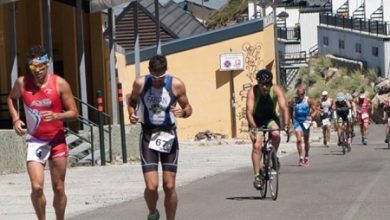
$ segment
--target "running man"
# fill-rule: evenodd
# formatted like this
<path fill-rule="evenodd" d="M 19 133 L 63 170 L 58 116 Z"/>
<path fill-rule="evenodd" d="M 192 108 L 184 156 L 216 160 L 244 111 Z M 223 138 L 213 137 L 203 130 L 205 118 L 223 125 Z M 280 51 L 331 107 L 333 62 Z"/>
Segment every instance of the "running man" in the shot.
<path fill-rule="evenodd" d="M 252 142 L 252 152 L 251 157 L 253 166 L 254 178 L 254 186 L 257 190 L 261 188 L 261 179 L 260 177 L 261 173 L 260 166 L 262 157 L 262 153 L 261 149 L 263 141 L 262 133 L 258 132 L 257 129 L 263 127 L 271 129 L 277 129 L 281 127 L 278 115 L 276 112 L 277 103 L 283 117 L 284 127 L 285 132 L 289 132 L 289 121 L 290 119 L 285 96 L 282 88 L 278 85 L 273 85 L 272 81 L 273 77 L 272 72 L 266 69 L 263 69 L 258 71 L 256 75 L 257 84 L 251 87 L 247 95 L 246 108 L 246 112 L 250 133 L 250 138 Z M 271 134 L 272 144 L 277 152 L 281 140 L 279 131 L 273 131 Z"/>
<path fill-rule="evenodd" d="M 364 90 L 362 90 L 357 100 L 356 101 L 356 105 L 357 119 L 359 123 L 360 126 L 360 130 L 362 138 L 362 144 L 367 146 L 368 129 L 370 122 L 370 117 L 369 113 L 373 114 L 373 110 L 372 108 L 371 101 L 366 95 Z"/>
<path fill-rule="evenodd" d="M 63 121 L 75 120 L 78 116 L 78 111 L 69 84 L 62 78 L 52 73 L 48 73 L 49 59 L 45 49 L 40 46 L 35 46 L 31 48 L 27 57 L 30 71 L 26 76 L 22 76 L 17 79 L 8 97 L 7 102 L 10 114 L 12 118 L 15 132 L 20 136 L 26 135 L 26 143 L 27 171 L 30 178 L 31 186 L 31 200 L 38 219 L 42 220 L 46 219 L 46 200 L 43 189 L 44 185 L 44 170 L 46 162 L 49 161 L 52 186 L 54 193 L 53 204 L 57 220 L 63 220 L 64 218 L 67 201 L 64 184 L 66 173 L 68 149 L 65 141 L 65 137 Z M 17 102 L 19 98 L 23 99 L 26 122 L 21 120 L 18 113 Z M 27 123 L 27 130 L 23 129 Z"/>
<path fill-rule="evenodd" d="M 316 114 L 316 108 L 315 104 L 312 99 L 306 96 L 306 89 L 302 86 L 296 90 L 296 97 L 290 101 L 290 112 L 292 112 L 293 123 L 296 137 L 296 145 L 298 153 L 299 158 L 298 165 L 301 166 L 309 166 L 309 157 L 310 145 L 309 141 L 310 135 L 310 129 L 312 121 Z M 305 154 L 303 154 L 302 143 L 302 139 L 303 137 L 304 144 Z"/>
<path fill-rule="evenodd" d="M 187 98 L 185 85 L 181 80 L 167 72 L 167 61 L 165 56 L 157 55 L 150 59 L 149 64 L 149 68 L 150 74 L 136 78 L 133 84 L 133 88 L 128 100 L 128 110 L 131 124 L 141 123 L 142 127 L 140 146 L 140 154 L 143 174 L 146 186 L 143 194 L 149 210 L 148 220 L 156 220 L 160 218 L 160 214 L 156 208 L 158 197 L 158 187 L 159 183 L 158 172 L 158 163 L 161 162 L 163 173 L 163 187 L 165 194 L 165 198 L 164 202 L 167 220 L 174 220 L 178 203 L 176 189 L 175 191 L 176 174 L 178 162 L 179 147 L 176 129 L 175 117 L 182 118 L 188 118 L 192 113 L 192 108 Z M 135 110 L 139 101 L 139 111 Z"/>
<path fill-rule="evenodd" d="M 328 143 L 330 142 L 331 124 L 332 109 L 333 99 L 328 96 L 328 91 L 324 91 L 320 94 L 322 95 L 319 101 L 318 106 L 319 106 L 320 118 L 323 134 L 323 142 L 324 146 L 329 147 Z"/>

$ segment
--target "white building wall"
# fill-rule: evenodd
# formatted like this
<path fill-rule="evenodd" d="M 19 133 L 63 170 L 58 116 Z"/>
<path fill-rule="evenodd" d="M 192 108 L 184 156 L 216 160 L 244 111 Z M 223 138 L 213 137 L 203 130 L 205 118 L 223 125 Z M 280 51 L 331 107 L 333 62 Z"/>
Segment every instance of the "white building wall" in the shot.
<path fill-rule="evenodd" d="M 317 12 L 313 13 L 301 13 L 300 17 L 301 37 L 301 49 L 302 51 L 306 51 L 306 54 L 309 55 L 309 50 L 314 46 L 318 44 L 317 38 L 318 39 L 317 27 L 319 24 L 319 14 L 320 13 Z"/>
<path fill-rule="evenodd" d="M 390 23 L 390 0 L 383 0 L 383 4 L 384 8 L 383 6 L 384 16 L 384 21 L 386 21 Z"/>
<path fill-rule="evenodd" d="M 366 18 L 369 19 L 370 19 L 370 16 L 381 6 L 381 2 L 384 0 L 366 0 L 366 5 L 365 3 L 366 9 Z"/>
<path fill-rule="evenodd" d="M 299 23 L 299 19 L 300 15 L 299 10 L 298 8 L 284 8 L 286 9 L 279 8 L 282 10 L 277 10 L 277 15 L 284 10 L 289 14 L 289 16 L 286 21 L 286 23 L 287 27 L 294 27 L 296 23 Z"/>
<path fill-rule="evenodd" d="M 390 41 L 386 41 L 384 47 L 384 66 L 385 64 L 384 68 L 385 72 L 384 70 L 385 75 L 384 76 L 389 79 L 390 79 Z"/>
<path fill-rule="evenodd" d="M 332 3 L 332 14 L 336 14 L 337 10 L 348 0 L 333 0 Z"/>
<path fill-rule="evenodd" d="M 384 77 L 389 73 L 389 61 L 390 45 L 385 45 L 390 43 L 388 38 L 385 44 L 383 38 L 370 35 L 363 33 L 355 32 L 348 30 L 344 30 L 340 29 L 330 28 L 320 25 L 318 29 L 318 36 L 319 54 L 331 54 L 337 56 L 355 60 L 363 61 L 367 63 L 367 68 L 372 69 L 381 69 L 381 76 Z M 361 46 L 362 53 L 357 53 L 355 48 L 357 43 L 362 45 Z M 378 48 L 378 56 L 374 56 L 372 51 L 374 46 Z M 344 40 L 344 49 L 339 49 L 339 40 Z M 324 46 L 324 37 L 328 37 L 328 46 Z"/>
<path fill-rule="evenodd" d="M 359 7 L 361 6 L 364 1 L 365 0 L 349 0 L 349 12 L 350 16 L 352 16 L 354 11 Z"/>

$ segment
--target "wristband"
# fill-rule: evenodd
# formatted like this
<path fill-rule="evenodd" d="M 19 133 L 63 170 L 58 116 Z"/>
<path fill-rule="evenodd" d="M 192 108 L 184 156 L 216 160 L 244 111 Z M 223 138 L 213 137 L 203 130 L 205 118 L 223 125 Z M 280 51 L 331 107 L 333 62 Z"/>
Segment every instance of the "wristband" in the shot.
<path fill-rule="evenodd" d="M 14 126 L 16 122 L 20 121 L 20 118 L 18 118 L 12 121 L 12 122 Z"/>

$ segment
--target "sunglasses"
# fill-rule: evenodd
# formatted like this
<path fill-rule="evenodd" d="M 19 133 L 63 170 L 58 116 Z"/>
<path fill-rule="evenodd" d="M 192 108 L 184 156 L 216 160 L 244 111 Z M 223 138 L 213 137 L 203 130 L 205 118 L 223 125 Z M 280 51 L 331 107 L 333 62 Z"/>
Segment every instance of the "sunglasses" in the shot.
<path fill-rule="evenodd" d="M 32 71 L 38 72 L 46 68 L 46 63 L 43 63 L 41 64 L 36 65 L 32 64 L 29 65 L 29 69 Z"/>
<path fill-rule="evenodd" d="M 157 80 L 165 78 L 165 76 L 168 74 L 166 73 L 163 74 L 159 76 L 155 76 L 151 74 L 150 74 L 152 78 L 152 79 Z"/>

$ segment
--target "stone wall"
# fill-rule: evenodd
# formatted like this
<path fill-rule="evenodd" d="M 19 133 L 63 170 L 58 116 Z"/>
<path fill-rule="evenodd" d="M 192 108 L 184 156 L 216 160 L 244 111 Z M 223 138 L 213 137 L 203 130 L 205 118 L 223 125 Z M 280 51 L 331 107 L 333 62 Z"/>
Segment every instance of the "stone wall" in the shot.
<path fill-rule="evenodd" d="M 25 141 L 24 137 L 19 136 L 12 130 L 1 130 L 0 133 L 0 175 L 5 174 L 12 173 L 16 173 L 25 171 Z"/>
<path fill-rule="evenodd" d="M 25 172 L 25 150 L 24 152 L 25 144 L 25 138 L 17 135 L 15 133 L 13 130 L 0 130 L 0 175 L 12 173 L 16 173 Z M 126 145 L 128 161 L 133 160 L 139 160 L 139 141 L 140 125 L 125 125 L 125 131 Z M 120 129 L 120 125 L 116 125 L 112 127 L 112 145 L 113 163 L 122 163 L 122 149 Z M 99 133 L 98 129 L 94 129 L 94 136 L 95 150 L 99 149 Z M 106 159 L 108 162 L 109 158 L 108 149 L 109 149 L 108 140 L 108 136 L 105 132 L 105 139 Z"/>

